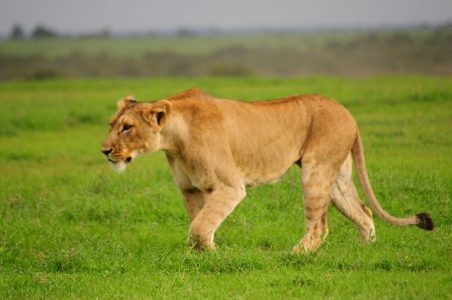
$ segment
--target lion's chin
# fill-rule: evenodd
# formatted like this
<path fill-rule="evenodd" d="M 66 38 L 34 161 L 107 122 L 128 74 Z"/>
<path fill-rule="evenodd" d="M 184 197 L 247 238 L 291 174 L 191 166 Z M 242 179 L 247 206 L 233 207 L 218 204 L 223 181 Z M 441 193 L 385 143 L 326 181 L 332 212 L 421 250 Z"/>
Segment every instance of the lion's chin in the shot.
<path fill-rule="evenodd" d="M 126 170 L 127 166 L 138 154 L 138 152 L 136 151 L 134 151 L 130 153 L 130 156 L 128 156 L 124 159 L 116 161 L 113 160 L 109 158 L 108 159 L 112 168 L 118 172 L 123 172 Z"/>
<path fill-rule="evenodd" d="M 125 171 L 127 167 L 127 163 L 123 161 L 120 161 L 116 162 L 110 162 L 110 164 L 115 171 L 120 172 L 120 173 Z"/>

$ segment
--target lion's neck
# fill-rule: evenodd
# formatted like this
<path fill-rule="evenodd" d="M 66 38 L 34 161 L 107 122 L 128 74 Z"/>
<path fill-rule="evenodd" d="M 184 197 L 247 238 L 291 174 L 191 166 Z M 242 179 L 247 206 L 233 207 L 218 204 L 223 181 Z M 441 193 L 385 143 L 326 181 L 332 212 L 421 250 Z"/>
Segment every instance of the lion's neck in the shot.
<path fill-rule="evenodd" d="M 189 136 L 188 128 L 183 119 L 183 118 L 176 113 L 172 113 L 171 119 L 165 127 L 161 132 L 160 138 L 159 149 L 176 156 L 179 152 L 184 140 Z"/>

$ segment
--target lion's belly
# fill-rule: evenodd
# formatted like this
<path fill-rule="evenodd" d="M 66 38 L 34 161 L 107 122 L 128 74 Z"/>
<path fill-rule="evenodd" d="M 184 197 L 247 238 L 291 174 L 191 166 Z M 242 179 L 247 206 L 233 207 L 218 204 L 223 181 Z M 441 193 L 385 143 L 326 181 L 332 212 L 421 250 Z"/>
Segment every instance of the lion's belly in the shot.
<path fill-rule="evenodd" d="M 279 180 L 287 171 L 289 167 L 283 169 L 275 171 L 262 174 L 250 174 L 246 171 L 242 171 L 242 181 L 244 182 L 245 186 L 255 186 L 264 183 L 275 182 Z"/>
<path fill-rule="evenodd" d="M 294 151 L 292 155 L 289 154 L 275 157 L 271 157 L 260 155 L 255 155 L 242 159 L 237 166 L 242 178 L 243 183 L 247 186 L 254 186 L 262 183 L 275 182 L 283 176 L 299 157 L 297 152 Z"/>

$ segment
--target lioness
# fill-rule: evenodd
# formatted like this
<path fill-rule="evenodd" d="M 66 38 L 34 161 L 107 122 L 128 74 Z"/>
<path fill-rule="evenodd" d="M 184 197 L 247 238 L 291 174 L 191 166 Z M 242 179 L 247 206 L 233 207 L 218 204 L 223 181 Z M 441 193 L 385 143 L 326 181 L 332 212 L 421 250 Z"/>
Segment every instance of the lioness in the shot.
<path fill-rule="evenodd" d="M 192 89 L 156 102 L 139 103 L 131 96 L 122 99 L 118 104 L 119 111 L 111 119 L 111 129 L 102 146 L 102 151 L 115 168 L 122 170 L 138 155 L 159 150 L 164 150 L 176 182 L 183 195 L 191 224 L 189 230 L 189 244 L 200 249 L 215 249 L 214 234 L 224 220 L 246 195 L 246 187 L 277 180 L 295 163 L 302 168 L 301 180 L 304 192 L 305 235 L 298 244 L 293 247 L 294 252 L 307 252 L 316 250 L 328 233 L 327 220 L 327 209 L 331 199 L 340 212 L 352 220 L 358 226 L 361 237 L 364 241 L 375 241 L 375 229 L 371 211 L 361 201 L 352 179 L 352 156 L 355 162 L 359 180 L 372 207 L 384 220 L 397 225 L 415 225 L 426 230 L 433 230 L 433 221 L 427 213 L 401 218 L 391 216 L 381 207 L 374 194 L 367 174 L 361 139 L 356 122 L 348 110 L 338 103 L 323 96 L 312 94 L 295 96 L 268 101 L 244 102 L 215 98 L 198 89 Z"/>

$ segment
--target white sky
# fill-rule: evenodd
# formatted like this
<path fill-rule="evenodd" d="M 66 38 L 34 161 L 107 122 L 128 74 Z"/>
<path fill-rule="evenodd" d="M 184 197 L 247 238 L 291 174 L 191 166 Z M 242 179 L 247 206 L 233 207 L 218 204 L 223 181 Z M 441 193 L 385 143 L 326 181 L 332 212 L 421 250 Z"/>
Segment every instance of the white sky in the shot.
<path fill-rule="evenodd" d="M 28 32 L 37 24 L 43 24 L 60 32 L 69 33 L 92 31 L 107 28 L 115 32 L 174 30 L 183 27 L 198 29 L 216 28 L 225 30 L 270 28 L 281 29 L 297 29 L 323 27 L 350 27 L 399 26 L 425 24 L 436 24 L 452 20 L 452 0 L 318 0 L 314 1 L 298 0 L 228 0 L 224 1 L 208 0 L 130 0 L 126 1 L 112 0 L 108 1 L 94 0 L 0 0 L 0 34 L 4 35 L 9 33 L 13 24 L 20 23 Z"/>

